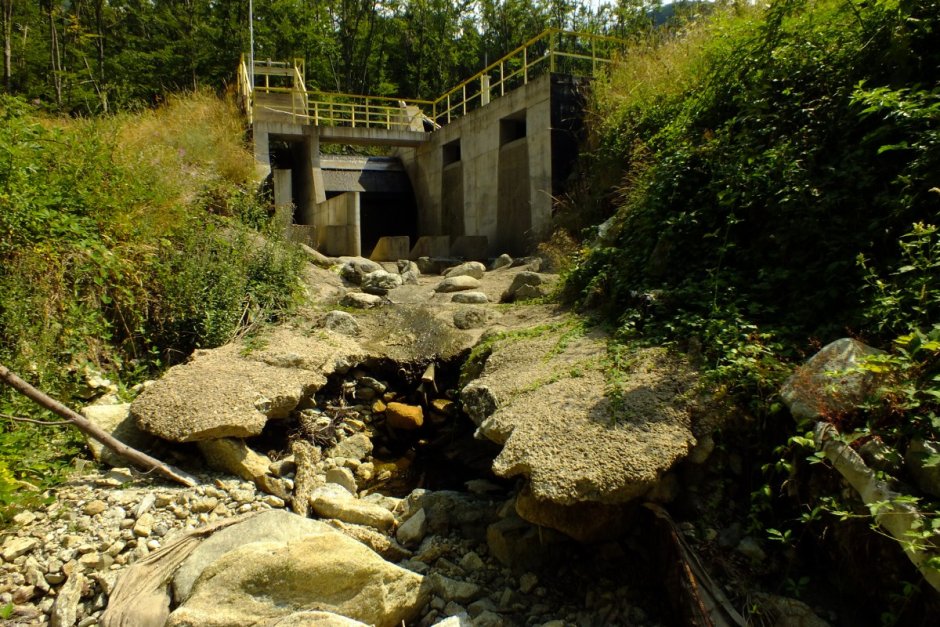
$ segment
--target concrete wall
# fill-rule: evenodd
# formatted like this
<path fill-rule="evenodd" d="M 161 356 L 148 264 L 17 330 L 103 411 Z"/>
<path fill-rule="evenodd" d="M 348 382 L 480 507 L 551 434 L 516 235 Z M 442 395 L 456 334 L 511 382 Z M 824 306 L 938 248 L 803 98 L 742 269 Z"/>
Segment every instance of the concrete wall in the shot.
<path fill-rule="evenodd" d="M 488 105 L 452 122 L 433 134 L 428 142 L 416 148 L 402 148 L 398 152 L 411 179 L 419 207 L 419 235 L 484 236 L 488 239 L 488 254 L 521 253 L 549 228 L 552 208 L 552 76 L 544 75 L 525 86 L 492 101 Z M 524 124 L 524 137 L 513 139 L 513 134 L 506 135 L 505 126 L 518 126 Z M 459 145 L 459 161 L 454 160 Z"/>
<path fill-rule="evenodd" d="M 314 223 L 317 240 L 315 248 L 326 255 L 337 256 L 345 255 L 356 256 L 361 255 L 360 224 L 360 194 L 356 192 L 348 192 L 336 196 L 316 206 Z"/>
<path fill-rule="evenodd" d="M 376 129 L 322 128 L 276 120 L 259 121 L 254 125 L 255 159 L 262 176 L 270 174 L 269 140 L 282 139 L 292 143 L 294 223 L 314 226 L 319 249 L 327 254 L 361 254 L 360 193 L 393 184 L 394 173 L 345 172 L 337 165 L 325 174 L 319 143 L 340 140 L 399 144 L 397 151 L 413 188 L 418 209 L 417 235 L 458 237 L 475 241 L 486 237 L 486 255 L 525 253 L 548 232 L 554 197 L 563 191 L 564 181 L 574 160 L 581 130 L 581 80 L 566 76 L 546 74 L 430 134 L 402 130 L 386 136 Z M 326 202 L 326 191 L 347 191 Z"/>

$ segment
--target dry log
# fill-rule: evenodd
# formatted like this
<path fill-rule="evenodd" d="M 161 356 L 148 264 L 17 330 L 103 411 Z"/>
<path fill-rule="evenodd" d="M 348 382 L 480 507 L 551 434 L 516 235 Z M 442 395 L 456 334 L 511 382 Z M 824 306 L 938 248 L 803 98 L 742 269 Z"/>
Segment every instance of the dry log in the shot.
<path fill-rule="evenodd" d="M 166 464 L 148 455 L 121 442 L 82 416 L 23 380 L 0 363 L 0 380 L 13 388 L 40 406 L 56 414 L 70 422 L 84 434 L 100 442 L 121 456 L 148 470 L 154 470 L 167 478 L 186 486 L 191 487 L 197 484 L 196 479 L 181 470 Z"/>
<path fill-rule="evenodd" d="M 814 437 L 817 449 L 822 451 L 834 467 L 855 490 L 866 506 L 878 508 L 873 513 L 877 523 L 891 534 L 900 544 L 906 555 L 928 583 L 936 590 L 940 591 L 940 571 L 932 565 L 931 560 L 937 556 L 937 551 L 931 543 L 910 534 L 929 527 L 924 517 L 913 505 L 898 498 L 900 494 L 892 490 L 886 482 L 879 480 L 874 470 L 868 467 L 860 455 L 846 443 L 839 439 L 839 431 L 829 423 L 819 422 L 815 424 Z"/>

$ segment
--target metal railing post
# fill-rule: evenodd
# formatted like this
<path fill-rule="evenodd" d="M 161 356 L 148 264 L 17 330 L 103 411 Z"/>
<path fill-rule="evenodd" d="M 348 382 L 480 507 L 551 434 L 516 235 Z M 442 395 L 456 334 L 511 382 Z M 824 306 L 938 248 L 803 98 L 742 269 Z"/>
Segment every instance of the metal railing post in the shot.
<path fill-rule="evenodd" d="M 500 72 L 500 96 L 505 95 L 505 85 L 504 66 L 504 62 L 500 60 L 500 66 L 499 64 Z"/>
<path fill-rule="evenodd" d="M 524 86 L 528 81 L 528 67 L 527 54 L 528 50 L 527 47 L 523 49 L 523 68 Z"/>
<path fill-rule="evenodd" d="M 549 58 L 550 72 L 553 73 L 556 71 L 555 58 L 555 32 L 549 36 Z M 558 33 L 559 41 L 562 34 Z M 560 40 L 559 42 L 559 48 L 560 46 Z"/>
<path fill-rule="evenodd" d="M 481 107 L 489 104 L 491 98 L 490 89 L 490 78 L 488 74 L 481 75 L 481 85 L 480 89 L 481 97 Z"/>

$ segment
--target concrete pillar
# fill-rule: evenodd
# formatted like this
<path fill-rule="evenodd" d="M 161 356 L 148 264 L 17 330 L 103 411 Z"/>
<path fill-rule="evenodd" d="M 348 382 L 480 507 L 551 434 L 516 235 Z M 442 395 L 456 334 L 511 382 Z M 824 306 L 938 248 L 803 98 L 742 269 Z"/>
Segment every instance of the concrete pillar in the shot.
<path fill-rule="evenodd" d="M 485 106 L 490 103 L 491 98 L 490 79 L 489 75 L 485 75 L 481 76 L 481 105 Z"/>
<path fill-rule="evenodd" d="M 326 193 L 322 173 L 320 157 L 319 127 L 307 125 L 303 127 L 305 150 L 306 148 L 306 160 L 311 170 L 311 177 L 310 204 L 315 205 L 326 201 Z"/>
<path fill-rule="evenodd" d="M 258 182 L 263 181 L 271 173 L 269 135 L 268 129 L 266 124 L 261 122 L 255 122 L 252 129 L 253 133 L 253 143 L 256 177 Z"/>
<path fill-rule="evenodd" d="M 275 215 L 278 223 L 282 230 L 286 230 L 289 225 L 293 223 L 293 213 L 294 201 L 292 197 L 292 171 L 289 169 L 274 169 L 272 173 L 275 210 Z"/>
<path fill-rule="evenodd" d="M 360 215 L 360 192 L 352 192 L 346 194 L 347 198 L 346 209 L 347 245 L 346 247 L 349 255 L 354 256 L 362 256 L 361 246 Z"/>

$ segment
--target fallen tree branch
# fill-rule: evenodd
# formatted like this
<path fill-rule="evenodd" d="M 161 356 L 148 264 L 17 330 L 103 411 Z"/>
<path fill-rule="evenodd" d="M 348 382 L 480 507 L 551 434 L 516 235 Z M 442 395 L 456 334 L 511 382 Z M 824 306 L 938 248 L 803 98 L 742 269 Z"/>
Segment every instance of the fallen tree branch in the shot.
<path fill-rule="evenodd" d="M 874 515 L 875 521 L 897 540 L 909 559 L 929 584 L 936 590 L 940 591 L 940 570 L 932 566 L 930 560 L 938 555 L 929 544 L 922 540 L 916 540 L 910 535 L 913 531 L 926 528 L 924 517 L 914 507 L 898 498 L 900 494 L 892 490 L 887 483 L 878 479 L 875 472 L 868 466 L 857 452 L 839 438 L 839 431 L 830 423 L 816 422 L 814 436 L 817 449 L 821 450 L 834 467 L 855 490 L 865 505 L 883 504 Z"/>
<path fill-rule="evenodd" d="M 98 441 L 119 455 L 150 470 L 155 470 L 165 477 L 188 487 L 196 486 L 197 482 L 193 477 L 121 442 L 82 416 L 34 387 L 0 364 L 0 380 L 13 388 L 42 407 L 64 418 L 86 435 Z"/>
<path fill-rule="evenodd" d="M 72 423 L 68 421 L 60 421 L 56 422 L 50 421 L 45 421 L 15 416 L 3 413 L 0 413 L 0 418 L 8 419 L 16 422 L 20 422 L 40 425 L 45 426 L 58 426 L 71 425 Z"/>

